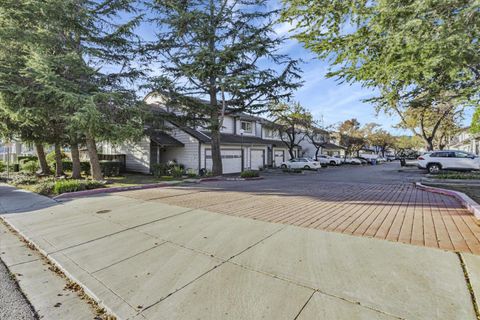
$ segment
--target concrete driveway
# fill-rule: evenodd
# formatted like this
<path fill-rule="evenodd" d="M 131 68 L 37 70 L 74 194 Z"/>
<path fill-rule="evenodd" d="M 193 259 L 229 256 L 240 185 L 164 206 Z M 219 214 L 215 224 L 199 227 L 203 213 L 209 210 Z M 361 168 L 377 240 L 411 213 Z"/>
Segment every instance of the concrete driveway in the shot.
<path fill-rule="evenodd" d="M 120 319 L 476 319 L 478 315 L 473 302 L 480 294 L 480 257 L 475 255 L 325 231 L 310 227 L 300 227 L 286 221 L 275 223 L 254 215 L 249 218 L 239 216 L 249 202 L 254 213 L 274 206 L 271 216 L 304 212 L 303 201 L 309 200 L 312 214 L 327 201 L 334 206 L 347 201 L 347 208 L 335 210 L 341 212 L 351 206 L 370 204 L 365 212 L 390 204 L 385 200 L 376 204 L 371 197 L 381 190 L 392 192 L 394 186 L 405 187 L 406 174 L 392 184 L 386 179 L 376 184 L 368 184 L 363 188 L 372 189 L 370 193 L 358 193 L 355 200 L 346 200 L 341 197 L 327 198 L 325 189 L 343 190 L 340 194 L 350 193 L 355 185 L 329 181 L 329 173 L 325 172 L 299 177 L 272 176 L 262 181 L 210 183 L 192 188 L 168 188 L 112 194 L 66 201 L 61 204 L 4 186 L 0 186 L 0 208 L 3 212 L 2 218 L 32 242 L 70 277 L 84 287 L 88 293 Z M 333 168 L 337 174 L 351 170 L 378 170 L 367 168 Z M 217 213 L 228 208 L 232 210 L 231 214 Z M 22 199 L 21 205 L 14 207 L 15 199 Z M 298 193 L 306 192 L 302 199 Z M 394 204 L 402 207 L 404 202 Z"/>

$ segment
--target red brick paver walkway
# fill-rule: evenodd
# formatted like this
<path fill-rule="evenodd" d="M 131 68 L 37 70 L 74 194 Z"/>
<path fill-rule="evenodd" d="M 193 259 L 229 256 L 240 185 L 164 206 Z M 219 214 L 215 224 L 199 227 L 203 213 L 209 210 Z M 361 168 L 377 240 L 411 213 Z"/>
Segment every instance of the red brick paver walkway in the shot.
<path fill-rule="evenodd" d="M 376 238 L 450 250 L 480 254 L 480 227 L 473 216 L 453 198 L 416 189 L 412 184 L 391 185 L 373 184 L 330 184 L 303 190 L 298 195 L 287 192 L 243 191 L 173 188 L 127 192 L 121 195 L 190 208 L 200 208 L 210 211 L 266 221 Z"/>

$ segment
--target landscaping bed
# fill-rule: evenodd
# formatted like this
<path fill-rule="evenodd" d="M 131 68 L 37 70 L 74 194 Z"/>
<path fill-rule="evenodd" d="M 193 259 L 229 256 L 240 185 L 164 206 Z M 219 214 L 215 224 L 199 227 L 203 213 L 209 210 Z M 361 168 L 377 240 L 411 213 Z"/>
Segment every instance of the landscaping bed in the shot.
<path fill-rule="evenodd" d="M 433 179 L 446 180 L 446 179 L 453 180 L 479 180 L 480 183 L 480 172 L 478 171 L 465 172 L 451 171 L 445 171 L 438 174 L 429 174 L 428 177 Z"/>
<path fill-rule="evenodd" d="M 450 184 L 434 183 L 422 182 L 423 185 L 439 188 L 445 189 L 452 190 L 464 193 L 477 203 L 480 203 L 480 185 L 473 185 L 465 184 L 465 185 L 454 183 L 456 184 Z"/>

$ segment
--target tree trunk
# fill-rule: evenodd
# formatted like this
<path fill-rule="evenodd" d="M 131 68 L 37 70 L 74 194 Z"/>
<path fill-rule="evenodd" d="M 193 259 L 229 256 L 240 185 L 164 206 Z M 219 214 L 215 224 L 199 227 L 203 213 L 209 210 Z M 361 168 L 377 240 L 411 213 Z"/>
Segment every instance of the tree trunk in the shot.
<path fill-rule="evenodd" d="M 72 168 L 72 174 L 71 178 L 76 179 L 80 179 L 81 177 L 81 170 L 80 157 L 78 143 L 72 141 L 71 146 Z"/>
<path fill-rule="evenodd" d="M 211 143 L 212 165 L 212 172 L 214 176 L 219 176 L 223 174 L 223 167 L 221 155 L 220 145 L 221 141 L 220 140 L 220 131 L 216 128 L 212 128 L 211 133 Z"/>
<path fill-rule="evenodd" d="M 429 138 L 425 139 L 425 140 L 427 151 L 433 151 L 434 149 L 433 142 L 433 138 Z"/>
<path fill-rule="evenodd" d="M 100 161 L 99 160 L 96 145 L 94 138 L 87 136 L 86 139 L 86 143 L 89 156 L 90 163 L 90 167 L 91 175 L 94 180 L 101 181 L 103 180 L 103 175 L 101 171 Z"/>
<path fill-rule="evenodd" d="M 317 162 L 318 160 L 318 156 L 320 149 L 321 148 L 316 148 L 315 159 Z"/>
<path fill-rule="evenodd" d="M 55 149 L 55 176 L 58 177 L 62 176 L 64 175 L 63 170 L 62 156 L 62 152 L 61 147 L 59 143 L 55 143 L 54 147 Z"/>
<path fill-rule="evenodd" d="M 290 145 L 288 148 L 290 156 L 290 160 L 291 159 L 295 158 L 294 151 L 293 153 L 294 146 Z"/>
<path fill-rule="evenodd" d="M 41 170 L 39 174 L 42 175 L 48 175 L 51 173 L 47 162 L 45 153 L 44 149 L 43 144 L 39 143 L 35 143 L 35 146 L 37 155 L 39 162 L 40 168 Z"/>

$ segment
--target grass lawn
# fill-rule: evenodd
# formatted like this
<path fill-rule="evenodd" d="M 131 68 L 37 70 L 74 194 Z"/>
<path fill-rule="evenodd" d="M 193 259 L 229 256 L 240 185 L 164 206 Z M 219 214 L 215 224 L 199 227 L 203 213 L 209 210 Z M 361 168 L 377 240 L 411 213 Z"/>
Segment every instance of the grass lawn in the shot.
<path fill-rule="evenodd" d="M 480 187 L 478 186 L 450 184 L 432 184 L 424 183 L 425 185 L 429 185 L 433 187 L 435 187 L 452 190 L 462 192 L 466 194 L 476 202 L 480 204 Z"/>

